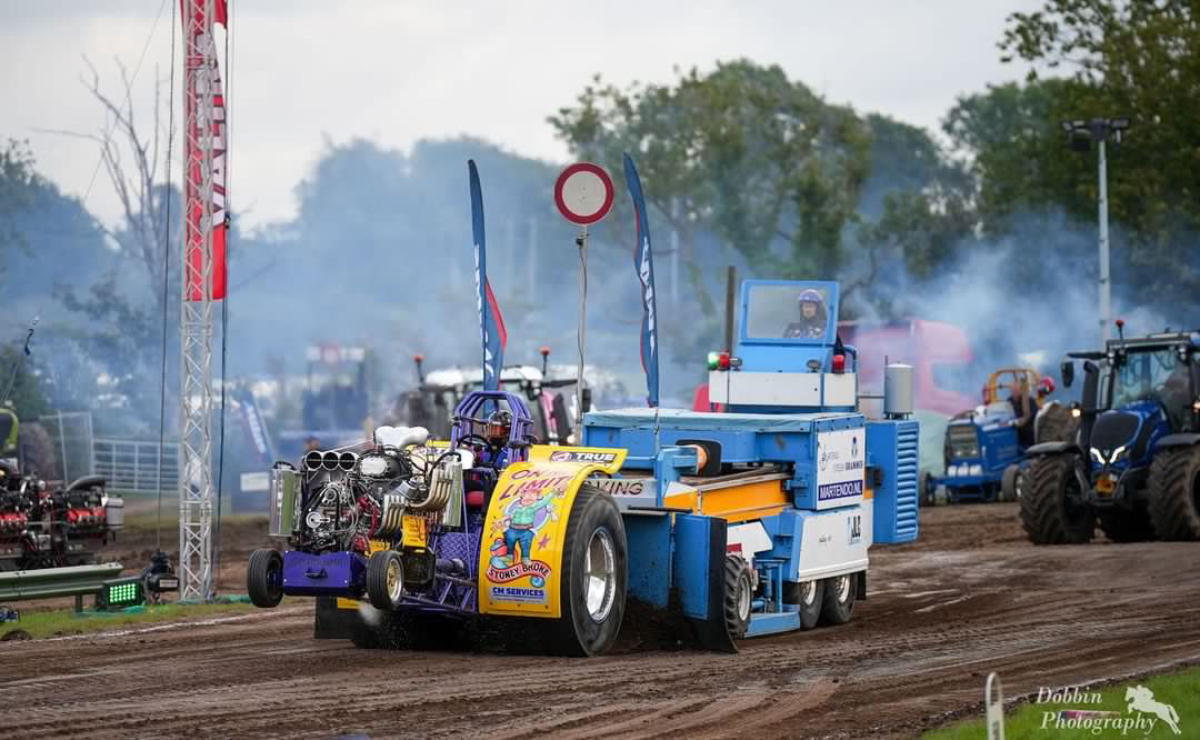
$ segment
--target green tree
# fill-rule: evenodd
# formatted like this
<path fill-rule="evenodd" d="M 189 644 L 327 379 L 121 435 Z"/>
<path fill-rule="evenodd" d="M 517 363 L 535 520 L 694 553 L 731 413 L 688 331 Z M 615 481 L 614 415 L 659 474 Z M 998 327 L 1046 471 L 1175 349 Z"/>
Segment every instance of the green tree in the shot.
<path fill-rule="evenodd" d="M 971 174 L 977 190 L 975 206 L 984 235 L 994 237 L 1009 233 L 1013 216 L 1054 205 L 1082 219 L 1094 219 L 1096 206 L 1096 176 L 1094 159 L 1080 156 L 1068 147 L 1058 121 L 1073 118 L 1087 92 L 1079 82 L 1060 79 L 1034 80 L 1024 85 L 1012 83 L 988 87 L 986 92 L 960 97 L 944 120 L 943 129 L 955 149 L 969 157 Z"/>
<path fill-rule="evenodd" d="M 602 83 L 599 77 L 578 96 L 575 106 L 563 108 L 548 120 L 575 155 L 599 161 L 612 171 L 621 173 L 621 153 L 630 152 L 636 159 L 651 207 L 679 235 L 684 258 L 692 267 L 696 284 L 695 243 L 700 232 L 710 232 L 744 256 L 751 266 L 784 277 L 832 274 L 844 263 L 843 231 L 854 218 L 860 188 L 868 173 L 869 130 L 851 109 L 828 104 L 801 83 L 789 80 L 778 66 L 763 67 L 745 60 L 717 64 L 715 71 L 703 75 L 694 68 L 669 85 L 635 84 L 624 90 Z"/>
<path fill-rule="evenodd" d="M 843 275 L 843 295 L 854 300 L 846 308 L 855 312 L 859 302 L 869 303 L 877 310 L 889 311 L 881 294 L 868 290 L 875 280 L 892 268 L 903 268 L 906 273 L 918 278 L 925 278 L 950 257 L 971 237 L 976 218 L 973 207 L 974 185 L 969 172 L 961 163 L 951 158 L 926 130 L 877 114 L 865 117 L 871 132 L 870 175 L 863 189 L 859 207 L 860 220 L 855 234 L 858 258 Z"/>
<path fill-rule="evenodd" d="M 1193 0 L 1164 0 L 1125 2 L 1110 0 L 1048 0 L 1039 12 L 1012 14 L 1001 44 L 1005 61 L 1022 60 L 1030 65 L 1029 80 L 1037 80 L 1040 68 L 1067 72 L 1073 84 L 1071 97 L 1049 101 L 1052 116 L 1075 119 L 1127 116 L 1134 122 L 1123 144 L 1114 151 L 1109 177 L 1110 217 L 1130 231 L 1129 264 L 1150 289 L 1189 300 L 1200 287 L 1200 273 L 1196 269 L 1194 237 L 1200 226 L 1200 142 L 1194 133 L 1200 129 L 1200 108 L 1194 102 L 1200 98 L 1200 21 Z M 1082 178 L 1071 187 L 1059 189 L 1055 199 L 1080 218 L 1094 215 L 1095 198 L 1080 197 L 1094 187 L 1095 176 Z"/>
<path fill-rule="evenodd" d="M 35 200 L 35 192 L 42 182 L 34 167 L 34 158 L 26 143 L 10 139 L 0 150 L 0 256 L 15 247 L 27 249 L 27 242 L 17 225 L 18 215 L 33 207 Z M 0 262 L 0 271 L 4 263 Z"/>

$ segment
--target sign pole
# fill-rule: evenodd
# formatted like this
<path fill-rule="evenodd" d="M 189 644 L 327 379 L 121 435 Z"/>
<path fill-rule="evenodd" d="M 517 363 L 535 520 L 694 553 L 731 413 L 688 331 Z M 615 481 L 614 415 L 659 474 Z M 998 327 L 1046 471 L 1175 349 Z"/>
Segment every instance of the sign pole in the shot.
<path fill-rule="evenodd" d="M 584 373 L 586 346 L 586 307 L 587 285 L 587 258 L 588 226 L 584 224 L 576 241 L 580 251 L 580 302 L 578 332 L 579 358 L 577 373 L 576 404 L 576 428 L 577 432 L 576 441 L 581 441 L 582 424 L 584 411 L 583 406 Z"/>
<path fill-rule="evenodd" d="M 576 441 L 581 443 L 584 411 L 584 375 L 586 340 L 587 250 L 588 226 L 601 220 L 609 211 L 613 203 L 614 189 L 611 178 L 603 168 L 592 163 L 582 162 L 568 166 L 559 176 L 554 186 L 554 198 L 557 209 L 567 220 L 580 226 L 580 232 L 575 241 L 580 254 L 580 304 L 577 340 L 579 356 L 576 395 Z"/>

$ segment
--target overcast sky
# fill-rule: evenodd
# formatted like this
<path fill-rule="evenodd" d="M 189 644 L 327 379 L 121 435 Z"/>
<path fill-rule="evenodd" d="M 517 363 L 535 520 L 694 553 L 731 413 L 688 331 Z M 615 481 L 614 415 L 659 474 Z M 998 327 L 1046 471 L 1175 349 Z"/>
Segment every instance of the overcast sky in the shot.
<path fill-rule="evenodd" d="M 231 0 L 233 53 L 231 75 L 223 69 L 230 87 L 232 209 L 250 229 L 294 215 L 293 189 L 314 164 L 325 143 L 363 137 L 404 149 L 420 138 L 475 134 L 524 155 L 565 162 L 568 153 L 544 119 L 573 100 L 594 73 L 622 86 L 632 81 L 670 82 L 674 67 L 711 69 L 717 60 L 745 57 L 762 64 L 776 64 L 832 101 L 933 129 L 959 95 L 1023 76 L 1023 67 L 1000 64 L 997 46 L 1008 13 L 1036 8 L 1041 0 L 812 1 L 634 0 L 523 2 L 380 0 Z M 115 57 L 134 70 L 144 47 L 146 51 L 133 98 L 136 113 L 147 122 L 152 114 L 154 77 L 169 75 L 173 0 L 0 0 L 0 138 L 29 139 L 42 171 L 69 193 L 83 197 L 98 161 L 96 144 L 45 133 L 38 129 L 101 130 L 103 112 L 79 82 L 86 54 L 98 67 L 112 96 L 121 97 Z M 110 225 L 117 215 L 117 202 L 102 172 L 89 193 L 86 206 Z"/>

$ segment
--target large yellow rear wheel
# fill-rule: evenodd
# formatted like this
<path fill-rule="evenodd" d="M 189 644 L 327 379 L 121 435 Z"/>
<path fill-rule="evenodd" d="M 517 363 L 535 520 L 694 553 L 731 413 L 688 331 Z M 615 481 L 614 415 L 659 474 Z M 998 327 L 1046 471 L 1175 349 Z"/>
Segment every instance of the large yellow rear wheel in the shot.
<path fill-rule="evenodd" d="M 578 492 L 571 509 L 564 543 L 560 587 L 561 615 L 553 629 L 549 646 L 552 652 L 569 655 L 589 656 L 602 654 L 612 647 L 619 632 L 625 608 L 628 573 L 627 541 L 620 513 L 611 495 L 585 483 Z"/>

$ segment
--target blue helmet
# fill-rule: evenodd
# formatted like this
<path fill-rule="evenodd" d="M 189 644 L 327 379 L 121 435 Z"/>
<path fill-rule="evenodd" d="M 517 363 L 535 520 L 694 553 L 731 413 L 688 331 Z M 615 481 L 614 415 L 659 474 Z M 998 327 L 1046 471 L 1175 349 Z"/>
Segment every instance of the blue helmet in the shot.
<path fill-rule="evenodd" d="M 809 288 L 802 291 L 799 295 L 798 300 L 798 304 L 801 305 L 805 303 L 814 303 L 819 307 L 823 307 L 824 303 L 822 296 L 817 290 Z"/>

